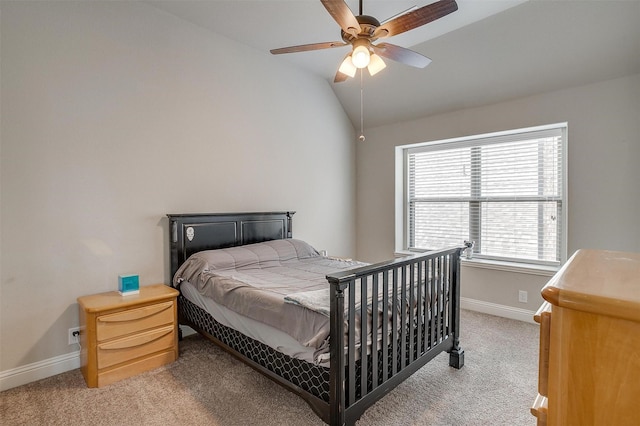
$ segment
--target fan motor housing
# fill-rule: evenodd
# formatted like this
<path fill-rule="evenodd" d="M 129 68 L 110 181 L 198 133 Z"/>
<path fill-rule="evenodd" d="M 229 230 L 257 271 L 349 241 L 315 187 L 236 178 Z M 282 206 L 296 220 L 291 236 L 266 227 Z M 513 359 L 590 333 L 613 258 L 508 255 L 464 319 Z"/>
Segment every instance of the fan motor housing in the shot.
<path fill-rule="evenodd" d="M 350 34 L 341 29 L 341 36 L 344 41 L 348 43 L 353 43 L 356 39 L 361 38 L 367 38 L 373 40 L 373 36 L 376 29 L 380 26 L 380 22 L 375 18 L 371 16 L 365 15 L 360 15 L 355 17 L 360 25 L 361 30 L 357 37 Z"/>

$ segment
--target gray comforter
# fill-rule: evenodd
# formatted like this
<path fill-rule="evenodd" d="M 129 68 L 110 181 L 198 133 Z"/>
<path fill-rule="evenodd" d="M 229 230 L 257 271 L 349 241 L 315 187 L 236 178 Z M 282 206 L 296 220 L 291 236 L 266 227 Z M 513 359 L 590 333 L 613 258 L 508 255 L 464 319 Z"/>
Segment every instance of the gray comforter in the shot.
<path fill-rule="evenodd" d="M 328 352 L 329 322 L 328 312 L 323 312 L 322 299 L 328 301 L 328 289 L 327 274 L 364 265 L 359 262 L 339 260 L 321 256 L 313 247 L 303 241 L 292 239 L 284 239 L 225 249 L 199 252 L 191 256 L 179 269 L 174 277 L 174 286 L 183 280 L 188 281 L 198 289 L 201 294 L 240 314 L 265 323 L 287 333 L 303 345 L 317 349 L 317 354 Z M 320 295 L 320 303 L 316 306 L 305 304 L 309 296 Z"/>

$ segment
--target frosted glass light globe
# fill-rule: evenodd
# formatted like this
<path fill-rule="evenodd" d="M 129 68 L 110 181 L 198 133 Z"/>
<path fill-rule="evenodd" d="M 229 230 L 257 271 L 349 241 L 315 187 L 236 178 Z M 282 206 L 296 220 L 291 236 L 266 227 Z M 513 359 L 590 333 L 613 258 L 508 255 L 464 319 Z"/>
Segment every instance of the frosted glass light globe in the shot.
<path fill-rule="evenodd" d="M 364 68 L 368 66 L 370 61 L 370 53 L 368 48 L 364 46 L 358 46 L 353 50 L 352 57 L 352 61 L 354 65 L 358 68 Z"/>

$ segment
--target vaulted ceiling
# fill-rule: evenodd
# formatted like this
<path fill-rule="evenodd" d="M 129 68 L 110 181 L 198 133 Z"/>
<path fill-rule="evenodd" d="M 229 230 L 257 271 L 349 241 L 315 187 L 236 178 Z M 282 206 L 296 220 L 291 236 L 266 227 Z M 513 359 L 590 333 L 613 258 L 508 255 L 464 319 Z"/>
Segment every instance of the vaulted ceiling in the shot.
<path fill-rule="evenodd" d="M 428 56 L 433 62 L 424 69 L 414 68 L 387 60 L 387 69 L 372 77 L 365 72 L 363 77 L 364 123 L 367 128 L 463 108 L 477 106 L 633 74 L 640 72 L 640 0 L 457 0 L 460 9 L 444 18 L 386 40 Z M 341 40 L 339 27 L 318 0 L 148 0 L 149 4 L 229 38 L 267 53 L 274 48 L 311 43 Z M 327 79 L 355 127 L 360 128 L 361 81 L 359 75 L 342 83 L 333 83 L 334 74 L 349 47 L 280 55 L 274 58 Z M 427 0 L 364 0 L 363 13 L 384 20 L 415 6 L 423 6 L 433 1 Z M 358 1 L 345 0 L 354 13 L 358 15 Z"/>

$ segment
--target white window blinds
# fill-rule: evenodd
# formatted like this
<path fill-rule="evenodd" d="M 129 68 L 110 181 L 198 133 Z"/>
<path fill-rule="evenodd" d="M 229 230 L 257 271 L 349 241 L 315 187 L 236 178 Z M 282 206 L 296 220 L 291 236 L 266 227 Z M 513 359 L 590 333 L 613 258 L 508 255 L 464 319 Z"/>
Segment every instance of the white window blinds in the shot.
<path fill-rule="evenodd" d="M 558 265 L 562 258 L 563 188 L 563 142 L 566 126 L 560 126 L 440 143 L 431 143 L 406 149 L 409 249 L 432 249 L 459 244 L 464 240 L 475 240 L 474 257 Z"/>

